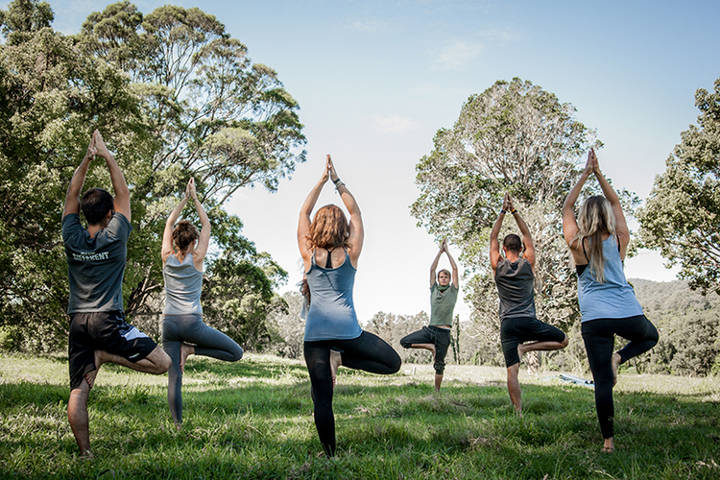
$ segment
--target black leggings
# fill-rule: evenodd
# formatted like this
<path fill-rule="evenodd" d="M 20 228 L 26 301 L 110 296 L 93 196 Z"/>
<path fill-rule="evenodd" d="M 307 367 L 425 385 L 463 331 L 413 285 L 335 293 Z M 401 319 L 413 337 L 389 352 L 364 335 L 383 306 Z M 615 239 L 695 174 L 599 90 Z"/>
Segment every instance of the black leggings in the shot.
<path fill-rule="evenodd" d="M 304 356 L 311 380 L 311 394 L 314 405 L 314 415 L 315 423 L 323 448 L 328 456 L 333 456 L 336 448 L 334 417 L 332 407 L 333 389 L 329 359 L 331 349 L 341 352 L 343 366 L 379 374 L 391 374 L 396 372 L 400 369 L 401 361 L 400 357 L 390 345 L 374 334 L 363 331 L 359 337 L 349 340 L 329 340 L 304 342 Z"/>
<path fill-rule="evenodd" d="M 642 315 L 632 317 L 616 319 L 599 319 L 582 322 L 581 330 L 594 382 L 596 409 L 603 438 L 609 438 L 614 436 L 613 426 L 614 408 L 612 395 L 613 383 L 613 375 L 611 362 L 614 345 L 614 335 L 618 335 L 631 341 L 625 347 L 618 352 L 622 363 L 649 350 L 656 345 L 658 338 L 657 328 Z"/>

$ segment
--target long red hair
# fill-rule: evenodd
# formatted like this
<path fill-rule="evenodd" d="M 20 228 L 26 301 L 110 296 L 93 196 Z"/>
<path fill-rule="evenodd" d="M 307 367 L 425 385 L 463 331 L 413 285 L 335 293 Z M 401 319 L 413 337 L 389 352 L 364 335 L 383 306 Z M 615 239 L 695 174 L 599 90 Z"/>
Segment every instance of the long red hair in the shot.
<path fill-rule="evenodd" d="M 311 223 L 307 238 L 312 248 L 319 248 L 332 249 L 338 247 L 348 248 L 349 227 L 349 223 L 342 210 L 337 206 L 333 204 L 329 204 L 320 208 L 316 213 Z M 301 285 L 301 291 L 309 306 L 311 300 L 311 296 L 309 286 L 305 277 Z"/>
<path fill-rule="evenodd" d="M 311 223 L 308 236 L 308 240 L 313 248 L 319 248 L 332 249 L 336 247 L 347 248 L 350 227 L 344 212 L 337 206 L 333 204 L 329 204 L 320 208 L 316 213 Z"/>

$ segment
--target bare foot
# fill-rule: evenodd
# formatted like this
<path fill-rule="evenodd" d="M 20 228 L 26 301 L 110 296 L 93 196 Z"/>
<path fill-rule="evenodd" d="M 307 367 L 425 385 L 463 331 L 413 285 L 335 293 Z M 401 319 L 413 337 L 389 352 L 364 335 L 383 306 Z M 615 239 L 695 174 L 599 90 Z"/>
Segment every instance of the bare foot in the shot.
<path fill-rule="evenodd" d="M 90 389 L 92 389 L 94 385 L 94 384 L 98 371 L 97 369 L 93 370 L 93 371 L 86 373 L 83 377 L 87 383 Z"/>
<path fill-rule="evenodd" d="M 195 352 L 195 346 L 183 343 L 181 346 L 180 364 L 180 368 L 181 372 L 184 372 L 184 368 L 186 361 L 187 357 Z"/>
<path fill-rule="evenodd" d="M 613 438 L 608 438 L 604 440 L 604 444 L 603 447 L 601 451 L 604 453 L 613 453 L 614 451 L 614 442 Z"/>
<path fill-rule="evenodd" d="M 84 375 L 84 378 L 91 390 L 93 388 L 96 377 L 100 367 L 104 363 L 104 359 L 101 351 L 97 350 L 94 352 L 94 356 L 95 370 L 89 372 Z"/>
<path fill-rule="evenodd" d="M 621 362 L 621 357 L 618 353 L 614 353 L 611 361 L 613 376 L 613 387 L 617 382 L 617 374 L 619 366 Z"/>
<path fill-rule="evenodd" d="M 79 458 L 86 460 L 90 460 L 94 458 L 94 456 L 91 450 L 87 449 L 87 450 L 81 452 L 79 456 Z"/>
<path fill-rule="evenodd" d="M 334 350 L 330 350 L 330 363 L 332 384 L 333 388 L 336 384 L 337 371 L 342 362 L 342 358 L 340 352 Z"/>

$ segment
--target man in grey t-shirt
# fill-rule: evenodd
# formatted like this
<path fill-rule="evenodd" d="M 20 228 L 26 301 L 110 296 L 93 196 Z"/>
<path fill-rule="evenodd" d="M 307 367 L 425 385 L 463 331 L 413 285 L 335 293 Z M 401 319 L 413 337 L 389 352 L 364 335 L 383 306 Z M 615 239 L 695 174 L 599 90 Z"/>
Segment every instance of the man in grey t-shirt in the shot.
<path fill-rule="evenodd" d="M 113 156 L 107 149 L 100 133 L 95 130 L 86 154 L 73 176 L 66 195 L 62 221 L 62 235 L 67 258 L 70 289 L 68 312 L 70 316 L 69 363 L 71 392 L 68 404 L 68 418 L 82 456 L 91 456 L 89 437 L 87 403 L 89 393 L 101 364 L 107 362 L 117 363 L 139 371 L 157 374 L 166 372 L 170 363 L 169 357 L 157 344 L 136 328 L 125 322 L 123 311 L 122 286 L 126 258 L 127 242 L 131 229 L 129 191 L 123 175 Z M 90 189 L 78 199 L 90 164 L 96 154 L 105 159 L 116 195 L 114 199 L 107 191 L 96 188 Z M 81 207 L 88 223 L 87 230 L 80 224 L 79 211 Z"/>
<path fill-rule="evenodd" d="M 433 354 L 433 364 L 435 371 L 434 385 L 436 393 L 440 390 L 444 374 L 445 358 L 451 341 L 450 334 L 453 317 L 453 313 L 459 290 L 459 276 L 457 266 L 448 248 L 447 241 L 444 239 L 436 256 L 431 265 L 430 272 L 431 312 L 429 325 L 407 335 L 400 340 L 400 344 L 405 348 L 427 349 Z M 447 256 L 452 268 L 452 277 L 449 271 L 443 269 L 436 275 L 436 271 L 440 257 L 444 252 Z"/>
<path fill-rule="evenodd" d="M 518 414 L 522 415 L 521 393 L 518 378 L 520 357 L 523 353 L 535 350 L 554 350 L 564 348 L 568 342 L 566 335 L 556 327 L 537 320 L 534 301 L 534 279 L 535 253 L 533 241 L 527 225 L 513 206 L 510 197 L 506 194 L 503 202 L 503 206 L 490 234 L 490 260 L 500 300 L 499 312 L 501 321 L 501 341 L 507 369 L 507 385 L 512 404 Z M 522 234 L 522 241 L 517 234 L 508 234 L 503 241 L 503 256 L 500 252 L 498 236 L 506 211 L 511 211 Z"/>

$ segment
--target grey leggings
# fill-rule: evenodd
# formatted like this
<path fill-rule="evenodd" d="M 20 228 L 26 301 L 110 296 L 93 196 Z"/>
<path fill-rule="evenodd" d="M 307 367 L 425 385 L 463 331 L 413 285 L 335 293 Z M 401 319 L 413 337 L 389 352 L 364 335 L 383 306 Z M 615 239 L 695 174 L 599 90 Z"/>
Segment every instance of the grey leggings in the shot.
<path fill-rule="evenodd" d="M 201 314 L 186 314 L 184 315 L 165 315 L 163 320 L 162 337 L 163 348 L 171 359 L 171 365 L 168 372 L 168 403 L 173 418 L 176 424 L 182 423 L 182 396 L 181 392 L 182 378 L 182 372 L 180 368 L 181 348 L 183 343 L 195 345 L 195 355 L 207 356 L 230 362 L 240 360 L 243 354 L 243 350 L 238 344 L 225 334 L 208 326 L 203 322 Z"/>

